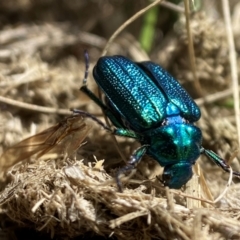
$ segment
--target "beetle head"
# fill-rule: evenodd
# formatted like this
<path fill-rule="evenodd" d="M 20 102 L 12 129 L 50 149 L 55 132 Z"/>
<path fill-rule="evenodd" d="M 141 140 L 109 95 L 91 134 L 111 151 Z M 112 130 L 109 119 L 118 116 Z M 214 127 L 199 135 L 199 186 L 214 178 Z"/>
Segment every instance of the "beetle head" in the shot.
<path fill-rule="evenodd" d="M 164 171 L 162 177 L 162 181 L 164 185 L 164 186 L 168 186 L 169 188 L 178 189 L 180 188 L 190 180 L 193 174 L 192 169 L 192 164 L 185 162 L 182 162 L 171 165 L 165 166 Z"/>

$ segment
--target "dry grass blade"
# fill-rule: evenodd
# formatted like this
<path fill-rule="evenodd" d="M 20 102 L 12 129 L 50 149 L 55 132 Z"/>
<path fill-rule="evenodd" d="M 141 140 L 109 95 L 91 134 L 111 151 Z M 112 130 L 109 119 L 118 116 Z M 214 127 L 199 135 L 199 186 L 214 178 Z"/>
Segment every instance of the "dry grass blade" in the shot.
<path fill-rule="evenodd" d="M 221 194 L 215 199 L 213 203 L 216 203 L 222 199 L 228 190 L 231 184 L 233 176 L 233 171 L 231 167 L 230 166 L 230 171 L 229 178 L 228 182 L 225 188 Z"/>
<path fill-rule="evenodd" d="M 57 124 L 43 131 L 20 142 L 9 148 L 4 152 L 0 158 L 0 164 L 1 174 L 5 174 L 8 169 L 17 163 L 30 157 L 36 154 L 38 158 L 50 151 L 57 153 L 64 153 L 68 155 L 72 154 L 79 147 L 86 137 L 91 127 L 92 126 L 87 125 L 82 117 L 78 115 L 74 115 L 69 117 Z"/>
<path fill-rule="evenodd" d="M 199 96 L 202 96 L 202 91 L 201 86 L 197 77 L 196 70 L 196 65 L 195 54 L 193 44 L 193 37 L 191 32 L 190 23 L 190 11 L 189 2 L 188 0 L 184 0 L 185 9 L 186 25 L 187 32 L 188 36 L 188 42 L 189 40 L 188 47 L 188 52 L 190 60 L 191 69 L 193 74 L 194 80 L 193 86 L 194 86 L 196 93 L 198 93 Z"/>
<path fill-rule="evenodd" d="M 109 39 L 105 46 L 105 47 L 102 52 L 102 56 L 105 56 L 110 46 L 115 39 L 127 26 L 133 22 L 138 18 L 144 14 L 144 13 L 158 4 L 159 4 L 163 1 L 161 0 L 157 0 L 155 1 L 139 11 L 130 18 L 119 27 L 112 35 Z"/>
<path fill-rule="evenodd" d="M 65 115 L 70 115 L 71 113 L 72 112 L 68 109 L 60 109 L 47 107 L 31 104 L 18 101 L 1 96 L 0 97 L 0 102 L 2 102 L 13 106 L 16 107 L 22 108 L 27 110 L 32 111 L 44 113 L 55 113 Z"/>
<path fill-rule="evenodd" d="M 229 58 L 231 69 L 232 85 L 234 101 L 234 106 L 236 122 L 237 129 L 238 135 L 238 145 L 240 148 L 240 120 L 239 122 L 240 114 L 240 106 L 238 86 L 238 79 L 237 62 L 236 51 L 234 42 L 234 38 L 232 28 L 230 13 L 229 5 L 229 1 L 227 0 L 222 0 L 223 11 L 226 28 L 228 44 L 229 46 Z"/>

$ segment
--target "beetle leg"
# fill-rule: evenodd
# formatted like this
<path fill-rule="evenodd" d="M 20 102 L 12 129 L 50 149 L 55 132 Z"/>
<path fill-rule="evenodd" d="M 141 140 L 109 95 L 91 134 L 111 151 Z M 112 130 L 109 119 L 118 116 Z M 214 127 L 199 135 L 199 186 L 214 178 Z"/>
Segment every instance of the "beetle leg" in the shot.
<path fill-rule="evenodd" d="M 207 156 L 215 162 L 213 163 L 215 163 L 225 171 L 228 172 L 230 172 L 230 168 L 226 161 L 223 159 L 218 155 L 212 151 L 211 150 L 207 150 L 203 148 L 201 148 L 201 154 L 203 154 Z M 238 177 L 240 177 L 240 172 L 233 171 L 233 175 L 234 175 Z"/>
<path fill-rule="evenodd" d="M 104 113 L 111 121 L 114 125 L 120 128 L 124 127 L 122 125 L 117 119 L 109 108 L 95 95 L 92 91 L 88 89 L 86 85 L 83 85 L 80 89 L 80 91 L 84 92 L 88 97 L 92 100 L 102 109 Z"/>
<path fill-rule="evenodd" d="M 84 93 L 91 99 L 102 109 L 105 111 L 109 111 L 109 110 L 105 104 L 89 89 L 86 85 L 82 85 L 84 86 L 81 86 L 80 91 L 82 91 Z"/>
<path fill-rule="evenodd" d="M 142 137 L 133 131 L 128 129 L 118 128 L 114 128 L 112 129 L 105 124 L 99 119 L 93 115 L 87 112 L 81 110 L 75 109 L 73 109 L 73 113 L 76 114 L 78 114 L 84 117 L 89 118 L 94 121 L 99 125 L 105 129 L 107 131 L 115 135 L 123 137 L 138 139 L 138 141 Z"/>
<path fill-rule="evenodd" d="M 142 145 L 142 146 L 135 150 L 133 154 L 131 155 L 130 159 L 125 167 L 122 168 L 117 171 L 116 178 L 117 185 L 120 192 L 122 192 L 122 184 L 120 179 L 120 175 L 130 171 L 134 169 L 138 163 L 139 163 L 146 152 L 147 150 L 148 145 Z"/>
<path fill-rule="evenodd" d="M 105 104 L 89 89 L 88 89 L 87 85 L 87 81 L 89 72 L 89 55 L 87 51 L 85 49 L 84 53 L 85 63 L 85 72 L 83 80 L 83 84 L 80 88 L 79 90 L 83 92 L 99 106 L 104 112 L 109 110 Z"/>

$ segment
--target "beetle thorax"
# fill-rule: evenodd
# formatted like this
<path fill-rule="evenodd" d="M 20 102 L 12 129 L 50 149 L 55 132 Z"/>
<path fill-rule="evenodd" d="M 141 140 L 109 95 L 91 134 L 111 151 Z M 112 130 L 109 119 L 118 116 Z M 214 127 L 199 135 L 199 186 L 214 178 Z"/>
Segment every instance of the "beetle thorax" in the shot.
<path fill-rule="evenodd" d="M 166 121 L 167 124 L 152 131 L 150 138 L 146 139 L 149 142 L 145 142 L 145 144 L 149 144 L 148 152 L 146 153 L 148 154 L 158 161 L 161 166 L 164 166 L 178 162 L 188 162 L 194 164 L 196 160 L 200 154 L 200 149 L 202 138 L 201 130 L 197 127 L 190 123 L 185 123 L 183 118 L 180 115 L 176 116 L 169 117 Z"/>

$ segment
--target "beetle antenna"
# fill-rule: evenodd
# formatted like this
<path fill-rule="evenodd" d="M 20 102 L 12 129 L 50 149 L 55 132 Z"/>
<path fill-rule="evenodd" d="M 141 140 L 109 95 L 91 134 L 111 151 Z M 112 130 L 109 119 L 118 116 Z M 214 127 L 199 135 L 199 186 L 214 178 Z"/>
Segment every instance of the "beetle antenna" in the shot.
<path fill-rule="evenodd" d="M 85 71 L 83 81 L 83 86 L 86 85 L 87 85 L 87 80 L 89 72 L 89 55 L 87 51 L 88 50 L 84 50 L 84 54 L 85 64 Z"/>
<path fill-rule="evenodd" d="M 73 113 L 73 114 L 77 114 L 83 116 L 83 117 L 92 119 L 94 121 L 99 125 L 105 129 L 105 130 L 114 134 L 115 133 L 114 130 L 113 130 L 109 127 L 96 117 L 93 115 L 87 112 L 80 110 L 76 109 L 72 109 Z"/>

